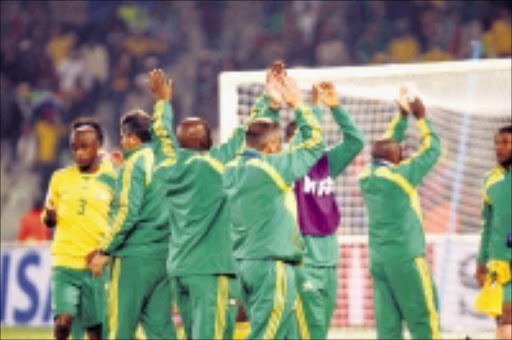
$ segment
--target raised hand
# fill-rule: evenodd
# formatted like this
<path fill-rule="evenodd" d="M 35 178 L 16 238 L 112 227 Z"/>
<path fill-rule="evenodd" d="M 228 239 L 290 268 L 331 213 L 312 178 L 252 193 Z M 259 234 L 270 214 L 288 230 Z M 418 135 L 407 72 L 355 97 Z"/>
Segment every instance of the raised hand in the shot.
<path fill-rule="evenodd" d="M 330 108 L 337 107 L 339 106 L 339 102 L 338 95 L 334 86 L 332 82 L 321 82 L 320 85 L 321 94 L 320 97 L 320 102 Z"/>
<path fill-rule="evenodd" d="M 425 118 L 425 116 L 426 114 L 424 105 L 421 100 L 417 97 L 415 97 L 414 101 L 410 103 L 410 108 L 412 113 L 416 119 L 420 119 Z"/>
<path fill-rule="evenodd" d="M 284 89 L 283 98 L 286 104 L 290 107 L 295 108 L 299 106 L 302 102 L 302 94 L 295 79 L 292 78 L 288 76 L 287 75 L 284 79 Z"/>
<path fill-rule="evenodd" d="M 398 105 L 400 110 L 401 115 L 405 117 L 411 112 L 410 104 L 409 91 L 407 87 L 403 86 L 401 86 L 399 90 L 399 99 L 395 101 Z"/>
<path fill-rule="evenodd" d="M 286 75 L 285 63 L 281 61 L 277 61 L 267 70 L 266 85 L 266 93 L 270 96 L 272 100 L 270 106 L 272 109 L 277 110 L 282 106 L 283 99 L 284 85 L 284 78 Z"/>
<path fill-rule="evenodd" d="M 312 87 L 312 102 L 316 104 L 321 104 L 321 93 L 320 82 L 316 82 L 318 83 L 314 83 Z"/>
<path fill-rule="evenodd" d="M 148 77 L 148 88 L 153 95 L 156 102 L 157 101 L 162 100 L 169 101 L 172 99 L 173 93 L 173 81 L 170 79 L 166 81 L 164 72 L 160 69 L 155 69 L 149 72 Z"/>
<path fill-rule="evenodd" d="M 278 110 L 282 105 L 283 98 L 282 95 L 282 84 L 281 86 L 273 73 L 272 69 L 268 69 L 267 71 L 266 92 L 269 97 L 270 95 L 271 101 L 269 105 L 273 110 Z"/>

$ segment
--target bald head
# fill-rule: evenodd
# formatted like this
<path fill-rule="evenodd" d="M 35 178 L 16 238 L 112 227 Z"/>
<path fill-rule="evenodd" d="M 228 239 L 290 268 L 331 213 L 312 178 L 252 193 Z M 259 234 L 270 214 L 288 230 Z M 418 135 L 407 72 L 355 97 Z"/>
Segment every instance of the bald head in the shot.
<path fill-rule="evenodd" d="M 395 141 L 395 140 L 391 138 L 382 139 L 377 141 L 373 144 L 372 151 L 372 158 L 377 159 L 383 159 L 395 164 L 399 163 L 401 159 L 401 151 L 400 144 Z"/>
<path fill-rule="evenodd" d="M 180 147 L 185 148 L 205 151 L 211 148 L 212 143 L 209 124 L 204 120 L 200 118 L 192 117 L 184 120 L 180 123 L 177 129 L 177 137 Z"/>

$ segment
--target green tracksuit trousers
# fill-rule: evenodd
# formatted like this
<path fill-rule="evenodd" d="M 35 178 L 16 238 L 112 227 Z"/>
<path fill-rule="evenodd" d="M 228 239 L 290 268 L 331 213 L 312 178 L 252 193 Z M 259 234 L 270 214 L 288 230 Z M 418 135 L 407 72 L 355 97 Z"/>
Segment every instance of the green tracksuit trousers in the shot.
<path fill-rule="evenodd" d="M 413 259 L 397 261 L 388 261 L 384 260 L 379 263 L 371 263 L 370 272 L 374 280 L 374 308 L 377 327 L 378 339 L 403 339 L 402 324 L 403 319 L 406 323 L 413 339 L 440 339 L 440 329 L 436 289 L 424 257 L 417 257 Z"/>
<path fill-rule="evenodd" d="M 231 339 L 233 335 L 235 325 L 236 309 L 236 303 L 235 299 L 231 294 L 231 285 L 235 277 L 223 275 L 188 275 L 190 276 L 172 277 L 173 284 L 177 292 L 177 301 L 180 315 L 184 325 L 185 335 L 187 339 Z"/>
<path fill-rule="evenodd" d="M 108 329 L 108 339 L 134 339 L 136 328 L 141 321 L 146 337 L 152 339 L 176 339 L 171 307 L 171 290 L 166 270 L 166 258 L 127 257 L 114 257 L 112 268 L 112 279 L 109 292 Z"/>
<path fill-rule="evenodd" d="M 327 339 L 329 325 L 333 316 L 334 308 L 337 298 L 338 282 L 337 267 L 333 266 L 327 267 L 303 266 L 296 266 L 296 276 L 299 296 L 297 306 L 297 312 L 298 328 L 301 339 Z"/>
<path fill-rule="evenodd" d="M 295 312 L 297 296 L 297 291 L 294 266 L 288 263 L 282 261 L 268 260 L 242 260 L 240 263 L 240 271 L 243 294 L 246 306 L 246 310 L 251 326 L 251 331 L 247 338 L 250 339 L 297 339 L 297 321 Z"/>

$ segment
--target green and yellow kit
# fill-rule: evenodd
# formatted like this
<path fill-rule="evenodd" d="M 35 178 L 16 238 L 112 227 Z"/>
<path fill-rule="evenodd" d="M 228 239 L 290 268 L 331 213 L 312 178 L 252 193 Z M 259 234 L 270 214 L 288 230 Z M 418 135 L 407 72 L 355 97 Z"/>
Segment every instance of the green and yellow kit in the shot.
<path fill-rule="evenodd" d="M 424 118 L 418 120 L 417 124 L 420 133 L 421 147 L 417 153 L 396 165 L 377 158 L 360 174 L 359 183 L 367 210 L 369 221 L 370 272 L 374 279 L 374 295 L 378 337 L 386 339 L 395 338 L 402 338 L 402 319 L 406 320 L 413 339 L 439 339 L 439 319 L 435 286 L 425 260 L 425 243 L 424 226 L 418 193 L 416 188 L 433 167 L 440 155 L 440 141 L 430 121 Z M 408 119 L 398 115 L 392 122 L 386 136 L 399 141 L 403 140 Z"/>
<path fill-rule="evenodd" d="M 512 253 L 511 248 L 507 246 L 507 239 L 512 232 L 512 194 L 511 169 L 498 165 L 485 175 L 482 191 L 482 222 L 481 241 L 477 261 L 477 266 L 487 266 L 488 272 L 487 278 L 481 293 L 477 300 L 477 311 L 487 312 L 489 316 L 496 317 L 502 315 L 502 302 L 512 302 L 512 284 L 511 279 Z"/>
<path fill-rule="evenodd" d="M 101 164 L 99 168 L 95 173 L 83 173 L 75 166 L 70 167 L 56 171 L 52 177 L 46 199 L 46 209 L 55 209 L 57 219 L 55 235 L 51 245 L 52 263 L 52 311 L 55 316 L 64 313 L 70 314 L 75 320 L 79 319 L 85 329 L 104 322 L 106 302 L 105 277 L 93 277 L 87 267 L 86 256 L 97 248 L 102 238 L 109 232 L 108 217 L 112 201 L 113 193 L 114 173 Z"/>
<path fill-rule="evenodd" d="M 307 224 L 313 224 L 309 228 L 313 230 L 319 230 L 327 228 L 317 224 L 328 224 L 330 219 L 334 217 L 337 226 L 339 222 L 338 208 L 328 209 L 329 205 L 337 205 L 331 190 L 333 180 L 342 173 L 364 147 L 364 139 L 362 131 L 354 122 L 342 105 L 330 109 L 334 120 L 342 131 L 343 135 L 343 141 L 323 151 L 327 164 L 320 164 L 322 157 L 313 167 L 299 185 L 295 184 L 295 190 L 298 202 L 304 196 L 302 208 L 311 210 L 307 212 L 301 211 L 301 204 L 298 205 L 299 224 L 306 247 L 302 266 L 296 266 L 297 283 L 299 296 L 297 314 L 300 335 L 302 339 L 326 339 L 330 322 L 332 318 L 337 297 L 338 285 L 338 277 L 337 268 L 339 259 L 338 250 L 338 234 L 335 229 L 330 233 L 322 233 L 318 232 L 314 235 L 302 229 Z M 322 109 L 313 105 L 312 110 L 318 120 L 322 122 Z M 301 213 L 307 213 L 309 218 L 300 219 Z M 293 138 L 292 145 L 297 142 L 297 138 Z M 317 177 L 320 181 L 314 182 Z M 303 183 L 313 183 L 309 185 Z"/>
<path fill-rule="evenodd" d="M 162 339 L 172 339 L 176 338 L 171 312 L 171 289 L 165 266 L 168 253 L 170 232 L 169 225 L 169 214 L 165 202 L 166 193 L 162 185 L 161 173 L 156 170 L 163 160 L 160 154 L 154 151 L 152 144 L 143 144 L 138 148 L 124 151 L 123 166 L 116 178 L 111 233 L 103 242 L 100 248 L 102 253 L 113 256 L 108 316 L 109 339 L 133 339 L 138 323 L 142 322 L 144 331 L 149 338 Z M 153 129 L 151 138 L 155 138 Z"/>
<path fill-rule="evenodd" d="M 245 140 L 245 127 L 237 128 L 229 141 L 205 152 L 178 147 L 172 128 L 173 124 L 173 112 L 169 103 L 160 101 L 155 104 L 154 129 L 157 136 L 154 147 L 166 156 L 166 160 L 158 170 L 165 179 L 163 183 L 167 194 L 167 208 L 170 212 L 171 235 L 167 265 L 168 273 L 177 290 L 179 311 L 183 321 L 187 338 L 200 339 L 212 339 L 231 338 L 234 327 L 236 303 L 230 287 L 235 276 L 235 270 L 230 233 L 230 218 L 227 206 L 227 198 L 222 185 L 222 176 L 224 172 L 224 165 L 235 157 L 240 151 Z"/>
<path fill-rule="evenodd" d="M 289 150 L 278 154 L 265 154 L 248 147 L 238 158 L 227 164 L 224 179 L 224 186 L 229 198 L 235 255 L 240 267 L 241 284 L 246 305 L 246 309 L 251 325 L 250 339 L 273 338 L 283 338 L 287 336 L 296 336 L 295 316 L 292 309 L 297 297 L 297 291 L 294 268 L 302 259 L 304 251 L 304 244 L 297 226 L 296 203 L 292 188 L 294 182 L 305 175 L 308 170 L 317 160 L 324 149 L 321 126 L 309 108 L 301 107 L 297 109 L 297 127 L 302 139 Z"/>

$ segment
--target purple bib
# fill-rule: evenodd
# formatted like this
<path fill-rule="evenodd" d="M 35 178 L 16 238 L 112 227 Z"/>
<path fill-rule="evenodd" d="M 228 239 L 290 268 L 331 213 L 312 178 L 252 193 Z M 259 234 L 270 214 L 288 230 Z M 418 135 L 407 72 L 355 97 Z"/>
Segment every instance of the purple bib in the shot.
<path fill-rule="evenodd" d="M 322 236 L 331 235 L 335 233 L 337 229 L 340 217 L 338 208 L 334 194 L 334 181 L 329 177 L 328 160 L 327 154 L 324 154 L 312 168 L 310 169 L 305 177 L 295 182 L 294 189 L 297 201 L 298 217 L 299 226 L 303 235 L 313 235 Z"/>

